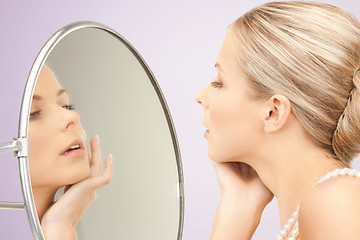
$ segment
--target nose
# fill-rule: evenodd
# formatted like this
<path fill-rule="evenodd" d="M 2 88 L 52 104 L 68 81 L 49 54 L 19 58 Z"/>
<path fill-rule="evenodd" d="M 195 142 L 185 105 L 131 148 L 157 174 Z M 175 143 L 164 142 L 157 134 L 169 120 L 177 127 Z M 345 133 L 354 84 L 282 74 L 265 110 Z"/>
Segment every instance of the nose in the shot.
<path fill-rule="evenodd" d="M 203 106 L 205 108 L 207 108 L 206 99 L 206 88 L 208 87 L 205 87 L 196 94 L 195 97 L 196 102 Z"/>
<path fill-rule="evenodd" d="M 61 120 L 61 124 L 60 124 L 62 132 L 67 130 L 70 129 L 75 126 L 80 122 L 80 116 L 77 112 L 70 110 L 62 108 L 63 109 L 60 113 L 62 114 L 60 116 Z"/>

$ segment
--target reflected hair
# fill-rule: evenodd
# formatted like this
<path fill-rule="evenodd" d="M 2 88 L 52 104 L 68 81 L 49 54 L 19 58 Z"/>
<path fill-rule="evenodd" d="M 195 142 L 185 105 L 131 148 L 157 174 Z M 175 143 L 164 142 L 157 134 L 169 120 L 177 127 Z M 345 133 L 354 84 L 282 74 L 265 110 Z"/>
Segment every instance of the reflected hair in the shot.
<path fill-rule="evenodd" d="M 350 166 L 351 160 L 360 153 L 360 75 L 359 71 L 360 57 L 360 24 L 352 15 L 340 8 L 327 4 L 315 2 L 271 2 L 258 7 L 248 12 L 231 24 L 229 30 L 235 43 L 237 60 L 243 70 L 251 87 L 251 91 L 256 98 L 266 99 L 275 94 L 281 94 L 288 98 L 291 103 L 292 111 L 310 137 L 317 145 L 326 150 L 327 154 L 333 158 L 342 162 L 344 166 Z"/>

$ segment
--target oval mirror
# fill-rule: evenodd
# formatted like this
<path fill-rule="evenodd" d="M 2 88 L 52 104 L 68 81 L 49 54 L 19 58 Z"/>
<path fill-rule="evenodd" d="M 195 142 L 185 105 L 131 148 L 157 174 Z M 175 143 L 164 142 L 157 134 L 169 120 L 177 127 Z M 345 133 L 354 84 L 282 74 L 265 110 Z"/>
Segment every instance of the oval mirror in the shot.
<path fill-rule="evenodd" d="M 59 83 L 67 92 L 81 118 L 82 124 L 89 138 L 97 134 L 100 138 L 103 158 L 111 152 L 113 156 L 115 168 L 111 182 L 97 191 L 97 199 L 81 219 L 77 229 L 79 239 L 139 239 L 181 239 L 183 224 L 183 179 L 181 162 L 178 144 L 172 120 L 163 95 L 154 76 L 142 58 L 132 45 L 116 32 L 108 27 L 94 22 L 78 22 L 66 26 L 54 34 L 44 46 L 38 55 L 30 72 L 24 93 L 20 117 L 19 138 L 28 138 L 28 125 L 31 102 L 38 77 L 42 69 L 47 66 L 51 69 Z M 27 157 L 20 157 L 20 172 L 25 201 L 25 209 L 27 210 L 35 239 L 44 239 L 37 215 L 28 174 Z M 35 147 L 30 140 L 30 150 Z"/>

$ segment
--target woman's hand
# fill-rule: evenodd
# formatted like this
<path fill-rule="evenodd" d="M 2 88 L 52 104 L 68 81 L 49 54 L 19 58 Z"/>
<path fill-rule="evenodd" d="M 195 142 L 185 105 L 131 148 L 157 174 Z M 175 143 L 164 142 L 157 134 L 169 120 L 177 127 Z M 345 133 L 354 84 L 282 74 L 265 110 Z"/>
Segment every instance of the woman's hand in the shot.
<path fill-rule="evenodd" d="M 100 146 L 98 137 L 96 136 L 90 140 L 91 149 L 90 170 L 90 176 L 87 178 L 66 188 L 63 196 L 48 209 L 44 215 L 41 222 L 42 229 L 47 240 L 62 239 L 77 239 L 75 228 L 81 217 L 95 200 L 96 198 L 96 190 L 101 187 L 109 183 L 111 179 L 113 171 L 113 164 L 111 155 L 105 159 L 105 167 L 102 173 L 102 164 Z"/>
<path fill-rule="evenodd" d="M 225 239 L 229 240 L 234 239 L 251 239 L 251 238 L 259 223 L 262 212 L 267 204 L 273 199 L 273 194 L 262 182 L 253 168 L 246 164 L 237 162 L 227 163 L 222 163 L 212 162 L 215 169 L 220 187 L 221 193 L 221 200 L 216 214 L 210 239 Z"/>
<path fill-rule="evenodd" d="M 232 197 L 251 205 L 255 205 L 262 209 L 272 200 L 273 196 L 272 192 L 263 184 L 255 170 L 247 164 L 239 162 L 234 162 L 222 163 L 212 162 L 215 169 L 220 187 L 222 198 Z"/>

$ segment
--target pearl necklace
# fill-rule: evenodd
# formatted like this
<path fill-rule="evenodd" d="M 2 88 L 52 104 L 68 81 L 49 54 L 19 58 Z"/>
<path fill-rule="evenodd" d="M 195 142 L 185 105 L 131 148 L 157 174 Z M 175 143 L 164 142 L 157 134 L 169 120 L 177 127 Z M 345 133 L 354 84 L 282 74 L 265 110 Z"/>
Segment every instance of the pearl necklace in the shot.
<path fill-rule="evenodd" d="M 281 232 L 277 235 L 276 240 L 294 240 L 298 237 L 299 233 L 298 228 L 298 220 L 299 206 L 296 211 L 292 214 L 292 216 L 280 231 Z M 318 180 L 316 184 L 311 187 L 313 187 L 331 178 L 333 178 L 339 176 L 348 176 L 360 178 L 360 173 L 358 170 L 346 168 L 342 168 L 344 169 L 336 169 L 330 172 L 329 172 L 323 177 L 319 180 Z"/>
<path fill-rule="evenodd" d="M 295 236 L 296 238 L 298 234 L 298 218 L 299 206 L 296 211 L 292 214 L 292 216 L 280 231 L 281 232 L 277 235 L 276 240 L 286 240 L 284 239 L 291 240 L 295 240 Z M 287 238 L 285 237 L 289 235 L 289 231 L 290 232 L 290 236 Z"/>

